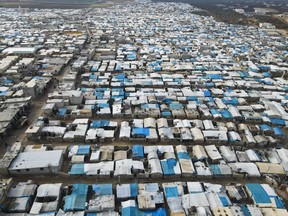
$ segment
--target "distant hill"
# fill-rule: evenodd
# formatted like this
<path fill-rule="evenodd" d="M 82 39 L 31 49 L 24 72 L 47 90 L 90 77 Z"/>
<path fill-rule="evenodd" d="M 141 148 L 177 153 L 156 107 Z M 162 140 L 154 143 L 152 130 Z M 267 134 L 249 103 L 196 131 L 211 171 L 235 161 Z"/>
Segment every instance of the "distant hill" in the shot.
<path fill-rule="evenodd" d="M 0 4 L 2 2 L 10 2 L 27 3 L 25 2 L 30 3 L 34 2 L 39 3 L 51 3 L 68 4 L 81 4 L 81 3 L 85 4 L 89 4 L 93 3 L 102 2 L 102 0 L 0 0 Z"/>
<path fill-rule="evenodd" d="M 248 3 L 248 2 L 252 3 L 256 3 L 257 1 L 251 0 L 151 0 L 154 2 L 183 2 L 192 4 L 196 3 L 201 4 L 223 4 L 228 3 L 226 4 L 237 3 L 244 2 Z M 260 0 L 262 1 L 258 1 L 259 2 L 278 3 L 287 3 L 287 0 Z"/>

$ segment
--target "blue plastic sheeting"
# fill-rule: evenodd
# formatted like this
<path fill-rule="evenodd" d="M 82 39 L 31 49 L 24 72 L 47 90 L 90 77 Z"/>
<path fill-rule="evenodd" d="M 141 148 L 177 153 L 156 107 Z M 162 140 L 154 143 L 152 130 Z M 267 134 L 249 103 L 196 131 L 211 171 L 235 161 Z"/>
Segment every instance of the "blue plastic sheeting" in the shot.
<path fill-rule="evenodd" d="M 140 136 L 145 136 L 145 137 L 149 135 L 150 134 L 149 129 L 150 128 L 133 128 L 132 131 L 132 135 L 135 136 L 135 135 Z"/>
<path fill-rule="evenodd" d="M 85 210 L 86 196 L 86 195 L 71 194 L 71 195 L 66 196 L 65 199 L 64 210 L 65 212 L 70 211 L 81 211 Z"/>
<path fill-rule="evenodd" d="M 206 82 L 205 85 L 207 87 L 214 87 L 216 85 L 214 83 L 210 82 Z"/>
<path fill-rule="evenodd" d="M 204 96 L 207 97 L 211 97 L 211 92 L 208 90 L 204 90 L 203 93 L 204 91 Z"/>
<path fill-rule="evenodd" d="M 103 97 L 104 93 L 103 92 L 99 92 L 97 91 L 93 94 L 97 97 Z"/>
<path fill-rule="evenodd" d="M 258 68 L 262 70 L 269 70 L 270 68 L 270 66 L 264 65 L 258 65 Z"/>
<path fill-rule="evenodd" d="M 144 150 L 142 145 L 133 145 L 132 150 L 132 157 L 144 158 Z"/>
<path fill-rule="evenodd" d="M 161 208 L 153 211 L 154 210 L 148 211 L 142 211 L 137 208 L 139 207 L 134 207 L 130 206 L 130 207 L 123 208 L 122 211 L 122 215 L 125 216 L 166 216 L 166 210 L 165 208 Z"/>
<path fill-rule="evenodd" d="M 271 203 L 271 201 L 268 195 L 261 185 L 259 184 L 246 184 L 246 187 L 249 189 L 256 204 L 260 204 L 269 203 L 267 204 Z"/>
<path fill-rule="evenodd" d="M 274 197 L 269 197 L 273 199 L 274 199 L 275 203 L 276 203 L 276 207 L 279 208 L 285 208 L 283 201 L 277 196 L 272 196 Z"/>
<path fill-rule="evenodd" d="M 97 92 L 103 92 L 111 89 L 103 87 L 99 87 L 95 89 Z"/>
<path fill-rule="evenodd" d="M 125 77 L 124 82 L 132 82 L 132 80 L 127 78 L 126 79 Z"/>
<path fill-rule="evenodd" d="M 209 165 L 211 172 L 212 170 L 213 175 L 222 175 L 221 170 L 217 164 L 213 164 Z"/>
<path fill-rule="evenodd" d="M 191 159 L 188 153 L 186 152 L 178 152 L 177 155 L 178 159 L 189 159 L 187 160 Z"/>
<path fill-rule="evenodd" d="M 285 120 L 281 119 L 274 118 L 270 118 L 270 120 L 272 124 L 285 126 Z"/>
<path fill-rule="evenodd" d="M 208 74 L 207 76 L 211 79 L 213 80 L 216 79 L 223 79 L 223 76 L 219 74 Z"/>
<path fill-rule="evenodd" d="M 214 98 L 212 97 L 205 97 L 205 101 L 209 102 L 214 103 Z"/>
<path fill-rule="evenodd" d="M 136 207 L 133 207 L 129 206 L 131 207 L 122 208 L 122 215 L 125 216 L 138 216 L 138 211 Z"/>
<path fill-rule="evenodd" d="M 94 191 L 97 196 L 109 195 L 113 195 L 113 191 L 112 184 L 92 184 L 92 187 L 93 193 Z"/>
<path fill-rule="evenodd" d="M 171 103 L 170 105 L 169 103 L 169 108 L 172 109 L 182 109 L 183 107 L 183 105 L 179 103 Z"/>
<path fill-rule="evenodd" d="M 159 190 L 158 183 L 146 183 L 145 186 L 145 191 L 150 192 L 157 192 Z"/>
<path fill-rule="evenodd" d="M 238 100 L 239 99 L 232 97 L 234 98 L 226 98 L 228 97 L 222 99 L 222 100 L 224 104 L 229 105 L 239 105 L 240 104 Z"/>
<path fill-rule="evenodd" d="M 207 70 L 207 68 L 203 66 L 196 66 L 195 69 L 197 70 L 201 70 L 202 71 Z"/>
<path fill-rule="evenodd" d="M 171 104 L 172 100 L 173 99 L 168 98 L 164 98 L 163 101 L 163 102 L 167 104 Z"/>
<path fill-rule="evenodd" d="M 90 153 L 90 145 L 79 145 L 78 148 L 77 155 L 89 155 Z"/>
<path fill-rule="evenodd" d="M 65 198 L 64 211 L 80 211 L 85 210 L 86 198 L 88 191 L 88 185 L 86 184 L 74 184 L 73 186 L 71 195 L 67 195 Z"/>
<path fill-rule="evenodd" d="M 90 68 L 90 72 L 97 72 L 98 71 L 98 67 L 93 66 Z"/>
<path fill-rule="evenodd" d="M 159 208 L 161 209 L 146 211 L 140 211 L 140 212 L 139 216 L 166 216 L 166 209 L 164 208 Z"/>
<path fill-rule="evenodd" d="M 86 184 L 74 184 L 72 188 L 72 194 L 77 194 L 86 195 L 88 191 L 88 185 Z"/>
<path fill-rule="evenodd" d="M 87 211 L 86 216 L 97 216 L 97 213 L 89 213 L 91 212 L 88 213 Z"/>
<path fill-rule="evenodd" d="M 145 109 L 146 107 L 146 109 L 149 108 L 149 104 L 142 104 L 141 107 L 141 109 Z M 159 108 L 159 104 L 153 104 L 153 107 L 158 108 Z"/>
<path fill-rule="evenodd" d="M 178 190 L 177 186 L 173 186 L 175 187 L 166 187 L 164 188 L 165 192 L 166 198 L 177 197 L 179 196 Z"/>
<path fill-rule="evenodd" d="M 72 166 L 70 170 L 69 175 L 83 175 L 85 174 L 84 169 L 84 164 L 72 164 Z"/>
<path fill-rule="evenodd" d="M 121 65 L 116 65 L 115 70 L 116 71 L 121 71 L 122 70 Z"/>
<path fill-rule="evenodd" d="M 90 123 L 90 128 L 101 128 L 105 127 L 109 125 L 110 121 L 106 120 L 94 120 L 96 121 L 92 121 L 91 125 Z"/>
<path fill-rule="evenodd" d="M 110 98 L 119 99 L 124 99 L 125 98 L 124 95 L 115 95 Z"/>
<path fill-rule="evenodd" d="M 231 113 L 226 109 L 222 109 L 221 111 L 221 115 L 226 119 L 233 119 L 233 117 Z"/>
<path fill-rule="evenodd" d="M 124 91 L 120 91 L 119 90 L 118 95 L 113 95 L 112 98 L 115 97 L 117 98 L 118 97 L 124 98 L 125 96 L 125 92 Z"/>
<path fill-rule="evenodd" d="M 241 205 L 241 211 L 243 212 L 244 216 L 252 216 L 252 215 L 246 205 Z"/>
<path fill-rule="evenodd" d="M 6 79 L 3 81 L 5 84 L 12 83 L 12 80 Z"/>
<path fill-rule="evenodd" d="M 195 96 L 187 96 L 186 99 L 188 101 L 198 101 L 198 98 Z"/>
<path fill-rule="evenodd" d="M 138 196 L 138 184 L 134 183 L 133 183 L 131 184 L 130 185 L 130 197 L 134 197 Z"/>
<path fill-rule="evenodd" d="M 175 159 L 168 159 L 166 160 L 162 160 L 161 163 L 162 168 L 164 175 L 175 175 L 174 168 L 177 162 Z"/>
<path fill-rule="evenodd" d="M 111 106 L 107 103 L 100 103 L 102 104 L 97 104 L 98 107 L 103 108 L 109 108 Z"/>
<path fill-rule="evenodd" d="M 262 80 L 262 84 L 263 83 L 267 85 L 272 85 L 274 83 L 270 82 L 272 81 Z"/>
<path fill-rule="evenodd" d="M 210 112 L 212 115 L 220 114 L 220 112 L 216 109 L 211 109 Z"/>
<path fill-rule="evenodd" d="M 97 79 L 97 76 L 92 74 L 90 76 L 89 74 L 89 79 Z"/>
<path fill-rule="evenodd" d="M 40 76 L 34 76 L 33 79 L 36 80 L 42 80 L 44 78 Z"/>
<path fill-rule="evenodd" d="M 263 131 L 271 130 L 271 127 L 270 126 L 266 124 L 262 124 L 261 126 L 260 124 L 260 129 Z"/>
<path fill-rule="evenodd" d="M 0 96 L 6 95 L 8 92 L 9 91 L 2 91 L 0 94 Z"/>
<path fill-rule="evenodd" d="M 63 107 L 64 108 L 59 108 L 58 111 L 57 115 L 60 116 L 65 116 L 65 115 L 67 112 L 67 108 Z"/>
<path fill-rule="evenodd" d="M 276 128 L 273 128 L 274 134 L 277 136 L 284 136 L 284 132 L 278 127 L 274 127 Z"/>
<path fill-rule="evenodd" d="M 239 72 L 241 78 L 245 78 L 249 77 L 249 73 L 242 71 Z"/>
<path fill-rule="evenodd" d="M 152 69 L 156 71 L 161 71 L 162 69 L 162 67 L 160 66 L 156 66 Z"/>
<path fill-rule="evenodd" d="M 228 207 L 230 205 L 228 199 L 227 201 L 227 197 L 225 197 L 219 196 L 220 199 L 222 204 L 223 204 L 224 207 Z"/>
<path fill-rule="evenodd" d="M 129 54 L 131 55 L 127 55 L 127 59 L 130 60 L 136 60 L 136 55 L 134 54 Z"/>
<path fill-rule="evenodd" d="M 165 111 L 161 113 L 162 115 L 162 117 L 168 117 L 172 115 L 170 111 Z"/>

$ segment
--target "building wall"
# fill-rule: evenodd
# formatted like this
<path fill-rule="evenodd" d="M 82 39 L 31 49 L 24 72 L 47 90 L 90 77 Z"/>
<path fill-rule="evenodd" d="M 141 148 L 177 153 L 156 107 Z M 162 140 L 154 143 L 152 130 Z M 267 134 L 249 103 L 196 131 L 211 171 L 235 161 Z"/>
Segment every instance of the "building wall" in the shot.
<path fill-rule="evenodd" d="M 59 166 L 55 167 L 45 167 L 41 168 L 27 169 L 22 169 L 14 170 L 16 169 L 10 170 L 9 169 L 9 173 L 12 175 L 24 175 L 28 174 L 29 175 L 34 174 L 35 176 L 35 174 L 39 175 L 44 174 L 56 174 L 60 168 Z"/>

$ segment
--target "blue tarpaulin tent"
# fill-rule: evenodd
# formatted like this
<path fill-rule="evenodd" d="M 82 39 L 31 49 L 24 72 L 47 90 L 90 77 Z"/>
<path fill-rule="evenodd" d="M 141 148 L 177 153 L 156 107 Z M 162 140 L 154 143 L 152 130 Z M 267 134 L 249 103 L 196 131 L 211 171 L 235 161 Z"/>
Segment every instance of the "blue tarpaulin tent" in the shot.
<path fill-rule="evenodd" d="M 12 80 L 6 79 L 3 81 L 6 85 L 7 84 L 12 83 Z"/>
<path fill-rule="evenodd" d="M 145 136 L 145 137 L 149 135 L 150 133 L 149 132 L 149 128 L 133 128 L 132 131 L 132 135 L 135 136 Z"/>
<path fill-rule="evenodd" d="M 233 119 L 233 117 L 231 113 L 226 109 L 222 109 L 220 113 L 221 113 L 222 116 L 226 119 Z"/>
<path fill-rule="evenodd" d="M 94 120 L 96 121 L 92 121 L 91 125 L 90 123 L 90 128 L 102 128 L 109 125 L 110 121 L 106 120 Z"/>
<path fill-rule="evenodd" d="M 213 175 L 222 175 L 222 174 L 221 170 L 217 164 L 211 164 L 209 165 L 211 172 L 212 170 Z"/>
<path fill-rule="evenodd" d="M 208 87 L 214 87 L 216 85 L 214 83 L 210 82 L 205 82 L 205 86 Z"/>
<path fill-rule="evenodd" d="M 78 146 L 77 155 L 89 155 L 90 153 L 90 145 L 80 145 Z"/>
<path fill-rule="evenodd" d="M 203 90 L 205 98 L 206 97 L 211 97 L 211 92 L 208 90 Z"/>
<path fill-rule="evenodd" d="M 162 115 L 162 117 L 168 117 L 172 115 L 170 111 L 165 111 L 161 113 Z"/>
<path fill-rule="evenodd" d="M 74 184 L 72 188 L 72 192 L 71 194 L 66 196 L 64 200 L 65 200 L 64 209 L 65 212 L 70 211 L 81 211 L 85 210 L 86 199 L 88 191 L 88 185 L 84 184 Z"/>
<path fill-rule="evenodd" d="M 211 109 L 210 112 L 212 115 L 216 115 L 221 113 L 216 109 Z"/>
<path fill-rule="evenodd" d="M 223 103 L 227 105 L 235 105 L 235 106 L 240 104 L 237 98 L 233 97 L 232 98 L 230 97 L 226 97 L 222 99 Z"/>
<path fill-rule="evenodd" d="M 59 116 L 63 116 L 61 117 L 65 116 L 66 112 L 67 114 L 67 108 L 63 107 L 64 108 L 59 108 L 58 111 L 57 115 Z"/>
<path fill-rule="evenodd" d="M 132 155 L 133 159 L 135 157 L 140 158 L 144 158 L 144 150 L 142 145 L 133 145 L 132 150 Z"/>
<path fill-rule="evenodd" d="M 261 126 L 260 124 L 260 128 L 263 132 L 264 131 L 272 130 L 270 126 L 266 124 L 262 124 Z"/>
<path fill-rule="evenodd" d="M 189 159 L 187 160 L 191 159 L 188 153 L 186 152 L 178 152 L 177 155 L 178 159 Z"/>
<path fill-rule="evenodd" d="M 160 208 L 156 210 L 149 210 L 145 211 L 141 210 L 138 209 L 137 204 L 136 206 L 132 206 L 126 207 L 122 209 L 122 215 L 125 216 L 166 216 L 166 209 L 164 208 Z"/>
<path fill-rule="evenodd" d="M 198 101 L 198 98 L 195 96 L 187 96 L 186 99 L 188 101 Z"/>
<path fill-rule="evenodd" d="M 285 208 L 283 201 L 277 196 L 273 196 L 272 198 L 270 195 L 270 199 L 271 198 L 275 201 L 277 209 L 278 208 Z"/>
<path fill-rule="evenodd" d="M 72 164 L 72 166 L 70 170 L 69 175 L 83 175 L 85 174 L 84 169 L 84 164 Z"/>
<path fill-rule="evenodd" d="M 252 196 L 255 202 L 255 204 L 267 204 L 271 203 L 271 201 L 268 195 L 264 189 L 261 185 L 262 184 L 254 184 L 250 183 L 252 184 L 246 184 L 246 186 L 251 193 Z"/>
<path fill-rule="evenodd" d="M 219 74 L 209 74 L 207 75 L 211 80 L 218 79 L 223 79 L 223 76 Z"/>
<path fill-rule="evenodd" d="M 182 109 L 183 107 L 184 106 L 180 103 L 171 103 L 170 105 L 169 103 L 169 108 L 172 109 Z"/>
<path fill-rule="evenodd" d="M 165 192 L 165 194 L 166 198 L 177 197 L 179 196 L 178 190 L 177 186 L 172 186 L 174 187 L 166 187 L 164 188 Z"/>
<path fill-rule="evenodd" d="M 138 196 L 138 184 L 134 183 L 131 183 L 130 186 L 130 197 L 134 197 Z"/>
<path fill-rule="evenodd" d="M 113 191 L 112 184 L 92 184 L 92 191 L 98 196 L 108 195 L 112 195 L 113 193 Z"/>
<path fill-rule="evenodd" d="M 273 129 L 274 133 L 276 136 L 280 136 L 283 137 L 285 135 L 283 131 L 278 127 L 274 127 Z"/>
<path fill-rule="evenodd" d="M 281 119 L 274 118 L 270 118 L 271 123 L 277 125 L 285 126 L 285 120 Z"/>
<path fill-rule="evenodd" d="M 224 207 L 228 207 L 230 204 L 229 199 L 228 201 L 226 196 L 219 196 L 220 199 L 222 204 Z"/>
<path fill-rule="evenodd" d="M 174 168 L 177 162 L 175 159 L 171 158 L 166 160 L 161 160 L 161 164 L 163 172 L 163 174 L 167 176 L 168 175 L 175 175 Z"/>

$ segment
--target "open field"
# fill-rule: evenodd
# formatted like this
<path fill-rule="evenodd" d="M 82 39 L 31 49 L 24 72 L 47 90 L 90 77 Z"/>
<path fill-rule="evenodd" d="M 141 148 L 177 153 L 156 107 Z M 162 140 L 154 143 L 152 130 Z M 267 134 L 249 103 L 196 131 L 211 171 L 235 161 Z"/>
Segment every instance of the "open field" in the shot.
<path fill-rule="evenodd" d="M 286 19 L 281 19 L 275 15 L 284 13 L 288 11 L 287 2 L 283 0 L 270 0 L 272 1 L 265 0 L 258 2 L 253 1 L 249 0 L 243 0 L 239 1 L 233 0 L 230 1 L 226 0 L 212 1 L 214 0 L 181 0 L 181 2 L 188 3 L 203 10 L 204 11 L 196 12 L 196 14 L 207 16 L 213 16 L 216 21 L 230 23 L 230 24 L 251 25 L 259 25 L 259 23 L 268 22 L 276 26 L 276 28 L 286 31 L 288 30 L 288 23 Z M 255 8 L 263 8 L 272 11 L 265 14 L 258 14 L 254 13 Z M 173 2 L 173 0 L 152 0 L 155 2 Z M 235 9 L 243 9 L 246 14 L 241 14 L 236 12 Z"/>

